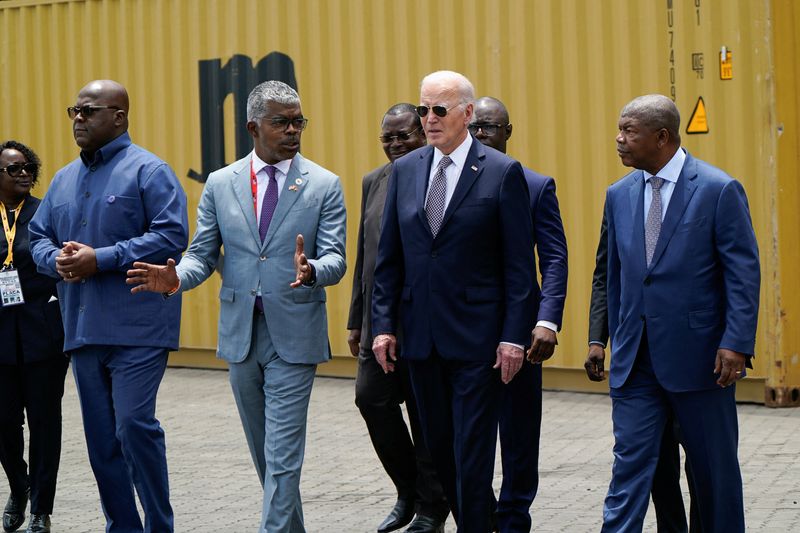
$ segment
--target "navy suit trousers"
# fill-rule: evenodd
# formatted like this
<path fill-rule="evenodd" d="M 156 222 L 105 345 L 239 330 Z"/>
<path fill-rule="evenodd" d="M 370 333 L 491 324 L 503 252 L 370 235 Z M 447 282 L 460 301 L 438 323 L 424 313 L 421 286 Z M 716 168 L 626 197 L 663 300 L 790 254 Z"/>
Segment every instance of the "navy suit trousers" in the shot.
<path fill-rule="evenodd" d="M 70 352 L 82 413 L 90 463 L 96 479 L 107 524 L 106 533 L 161 533 L 173 531 L 173 513 L 170 503 L 164 432 L 155 416 L 157 392 L 166 368 L 168 352 L 165 348 L 149 347 L 89 345 Z M 145 515 L 144 528 L 136 507 L 134 487 L 140 499 Z"/>
<path fill-rule="evenodd" d="M 680 426 L 681 436 L 693 474 L 693 493 L 704 532 L 744 532 L 742 481 L 737 455 L 738 441 L 738 425 L 735 401 L 735 387 L 677 393 L 670 392 L 661 387 L 653 371 L 645 335 L 630 375 L 622 387 L 611 389 L 612 413 L 615 440 L 612 478 L 603 511 L 603 532 L 613 533 L 640 532 L 647 509 L 665 427 L 672 412 Z"/>
<path fill-rule="evenodd" d="M 492 368 L 492 362 L 463 361 L 442 359 L 435 351 L 425 360 L 407 360 L 413 391 L 417 402 L 423 435 L 458 528 L 458 533 L 486 533 L 489 529 L 490 517 L 494 510 L 494 503 L 491 495 L 497 432 L 501 383 L 498 371 Z"/>

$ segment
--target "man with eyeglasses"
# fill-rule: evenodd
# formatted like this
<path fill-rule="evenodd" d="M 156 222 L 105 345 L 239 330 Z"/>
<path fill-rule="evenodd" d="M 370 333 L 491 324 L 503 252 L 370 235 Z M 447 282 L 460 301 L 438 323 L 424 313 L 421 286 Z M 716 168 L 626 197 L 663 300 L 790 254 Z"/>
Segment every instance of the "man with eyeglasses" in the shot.
<path fill-rule="evenodd" d="M 526 532 L 531 530 L 530 508 L 538 488 L 538 462 L 542 404 L 542 365 L 525 361 L 515 379 L 503 388 L 499 427 L 503 472 L 503 478 L 497 510 L 497 522 L 501 532 Z M 553 179 L 524 167 L 525 178 L 529 189 L 534 240 L 542 282 L 541 290 L 537 282 L 533 287 L 537 302 L 531 352 L 537 354 L 540 361 L 547 360 L 553 355 L 557 341 L 556 333 L 561 327 L 567 284 L 567 245 Z M 474 115 L 468 129 L 480 143 L 505 153 L 512 130 L 507 109 L 501 101 L 491 97 L 482 97 L 476 101 Z"/>
<path fill-rule="evenodd" d="M 197 229 L 187 252 L 176 269 L 174 260 L 163 266 L 137 262 L 128 273 L 133 292 L 153 291 L 170 295 L 197 287 L 213 273 L 224 244 L 225 256 L 220 301 L 217 356 L 229 363 L 230 381 L 251 454 L 264 490 L 260 532 L 305 532 L 299 486 L 304 453 L 308 405 L 317 364 L 330 360 L 324 287 L 338 283 L 345 271 L 346 212 L 339 177 L 299 154 L 301 134 L 306 125 L 297 91 L 280 81 L 267 81 L 256 86 L 247 98 L 247 128 L 254 141 L 254 152 L 209 176 L 198 206 Z"/>
<path fill-rule="evenodd" d="M 460 533 L 489 532 L 493 513 L 492 486 L 501 385 L 512 381 L 524 361 L 524 345 L 529 344 L 535 314 L 533 234 L 527 188 L 521 164 L 475 141 L 467 130 L 473 114 L 474 87 L 464 75 L 449 71 L 438 71 L 422 79 L 419 111 L 429 145 L 395 161 L 390 175 L 375 273 L 373 301 L 373 352 L 386 373 L 395 371 L 398 330 L 403 330 L 403 353 L 418 406 L 423 433 Z"/>
<path fill-rule="evenodd" d="M 404 362 L 398 361 L 397 372 L 385 374 L 372 353 L 371 316 L 371 304 L 373 288 L 373 275 L 380 234 L 380 226 L 386 198 L 387 185 L 393 161 L 425 145 L 425 137 L 420 119 L 413 104 L 400 103 L 391 107 L 382 118 L 380 139 L 389 162 L 364 176 L 362 186 L 361 218 L 359 228 L 356 265 L 354 269 L 352 299 L 347 327 L 350 331 L 348 342 L 352 355 L 359 358 L 355 401 L 366 423 L 373 446 L 385 470 L 397 489 L 397 500 L 391 512 L 377 528 L 378 533 L 393 531 L 411 523 L 406 533 L 434 533 L 443 531 L 444 522 L 449 512 L 446 500 L 421 434 L 416 406 Z M 413 442 L 399 405 L 406 402 Z"/>
<path fill-rule="evenodd" d="M 31 251 L 39 271 L 63 281 L 57 285 L 65 333 L 64 351 L 70 355 L 82 411 L 90 462 L 96 479 L 109 532 L 173 531 L 173 512 L 170 504 L 164 433 L 155 415 L 157 392 L 167 364 L 168 351 L 178 349 L 181 302 L 154 295 L 131 296 L 125 284 L 125 273 L 137 259 L 158 262 L 179 258 L 189 239 L 185 194 L 175 174 L 165 162 L 131 142 L 128 131 L 128 96 L 125 88 L 115 81 L 99 80 L 88 83 L 78 94 L 76 105 L 67 109 L 76 143 L 81 148 L 80 157 L 58 171 L 30 224 Z M 144 528 L 135 501 L 134 486 L 145 512 Z"/>

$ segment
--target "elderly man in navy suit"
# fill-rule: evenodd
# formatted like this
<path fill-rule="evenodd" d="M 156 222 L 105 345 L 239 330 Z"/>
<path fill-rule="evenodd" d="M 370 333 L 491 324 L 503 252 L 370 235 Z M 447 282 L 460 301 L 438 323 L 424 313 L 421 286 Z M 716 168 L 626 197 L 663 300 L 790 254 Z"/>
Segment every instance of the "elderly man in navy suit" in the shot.
<path fill-rule="evenodd" d="M 394 370 L 396 335 L 401 326 L 404 334 L 403 357 L 407 362 L 425 438 L 460 532 L 488 532 L 493 508 L 491 493 L 501 385 L 513 379 L 524 361 L 524 345 L 530 342 L 535 307 L 533 235 L 528 192 L 521 164 L 475 141 L 467 130 L 473 114 L 474 89 L 467 78 L 453 71 L 438 71 L 422 79 L 419 111 L 429 144 L 395 161 L 389 183 L 376 266 L 373 300 L 373 352 L 386 372 Z"/>
<path fill-rule="evenodd" d="M 665 425 L 672 412 L 678 421 L 687 455 L 692 466 L 694 491 L 704 532 L 744 532 L 742 481 L 737 455 L 738 427 L 735 400 L 735 382 L 744 376 L 754 350 L 759 298 L 760 272 L 758 250 L 743 186 L 724 172 L 693 157 L 680 146 L 678 109 L 668 97 L 648 94 L 633 100 L 622 109 L 616 141 L 621 163 L 636 169 L 608 188 L 605 207 L 608 235 L 607 302 L 612 353 L 610 381 L 615 442 L 612 478 L 605 502 L 603 532 L 641 531 Z"/>
<path fill-rule="evenodd" d="M 503 388 L 499 428 L 502 458 L 503 478 L 497 510 L 497 524 L 501 532 L 530 532 L 532 523 L 529 510 L 538 489 L 538 462 L 542 404 L 542 367 L 526 360 L 515 378 Z M 561 327 L 567 286 L 567 246 L 553 178 L 538 173 L 524 167 L 525 178 L 530 192 L 530 205 L 534 234 L 533 244 L 536 248 L 543 286 L 534 285 L 537 296 L 536 325 L 533 331 L 532 352 L 538 354 L 541 361 L 551 357 L 557 343 L 556 333 Z M 507 109 L 501 101 L 490 96 L 477 99 L 469 131 L 483 144 L 505 153 L 512 129 Z"/>

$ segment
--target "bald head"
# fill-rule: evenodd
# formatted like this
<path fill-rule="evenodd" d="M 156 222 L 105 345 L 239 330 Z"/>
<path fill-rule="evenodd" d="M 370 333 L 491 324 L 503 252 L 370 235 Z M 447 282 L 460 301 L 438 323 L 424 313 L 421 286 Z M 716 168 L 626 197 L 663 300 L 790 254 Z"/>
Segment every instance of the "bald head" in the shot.
<path fill-rule="evenodd" d="M 76 114 L 73 120 L 73 133 L 77 144 L 85 152 L 91 156 L 98 150 L 127 131 L 128 127 L 128 119 L 129 101 L 126 89 L 120 84 L 112 80 L 95 80 L 85 85 L 78 94 L 75 107 L 83 111 Z"/>
<path fill-rule="evenodd" d="M 114 105 L 127 113 L 129 110 L 129 99 L 127 91 L 120 83 L 112 80 L 95 80 L 84 86 L 79 93 L 79 97 L 83 94 L 92 95 L 101 100 L 108 102 L 106 105 Z"/>
<path fill-rule="evenodd" d="M 505 153 L 507 148 L 507 142 L 511 135 L 512 130 L 507 109 L 501 101 L 489 96 L 484 96 L 475 101 L 473 118 L 469 128 L 474 137 L 483 144 Z"/>

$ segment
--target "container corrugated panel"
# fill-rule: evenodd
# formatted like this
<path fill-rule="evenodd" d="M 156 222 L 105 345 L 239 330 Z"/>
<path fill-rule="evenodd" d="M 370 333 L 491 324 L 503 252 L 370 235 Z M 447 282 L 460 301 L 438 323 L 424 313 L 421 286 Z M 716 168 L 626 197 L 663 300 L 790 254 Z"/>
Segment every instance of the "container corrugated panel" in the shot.
<path fill-rule="evenodd" d="M 657 91 L 674 97 L 686 123 L 701 96 L 707 112 L 709 134 L 683 136 L 684 145 L 696 156 L 722 168 L 744 182 L 761 248 L 764 281 L 754 377 L 766 376 L 766 364 L 777 352 L 778 295 L 769 280 L 776 276 L 777 251 L 774 245 L 775 159 L 773 68 L 769 0 L 533 0 L 395 1 L 373 0 L 227 0 L 64 0 L 0 2 L 0 114 L 0 137 L 22 139 L 38 150 L 45 164 L 41 194 L 51 173 L 77 155 L 65 111 L 85 81 L 109 77 L 124 83 L 130 92 L 132 139 L 170 162 L 188 192 L 192 219 L 203 184 L 189 177 L 190 171 L 204 175 L 204 154 L 215 143 L 225 157 L 209 158 L 223 166 L 249 147 L 235 141 L 237 104 L 220 78 L 236 85 L 249 74 L 261 81 L 263 72 L 286 72 L 289 58 L 310 126 L 303 136 L 303 154 L 341 176 L 348 209 L 348 264 L 354 264 L 361 176 L 385 161 L 377 136 L 383 111 L 398 101 L 417 102 L 419 79 L 435 69 L 453 69 L 470 77 L 479 95 L 492 95 L 507 103 L 515 130 L 508 151 L 525 165 L 555 177 L 570 249 L 569 295 L 557 355 L 548 367 L 579 370 L 584 363 L 590 282 L 606 186 L 627 172 L 616 157 L 614 140 L 619 109 L 634 96 Z M 186 347 L 213 349 L 216 339 L 218 278 L 185 295 L 181 342 Z M 332 348 L 336 355 L 347 355 L 345 324 L 349 305 L 351 270 L 343 282 L 329 290 L 328 306 Z M 204 129 L 203 120 L 215 100 L 222 106 L 224 139 Z M 722 46 L 732 52 L 733 80 L 720 80 L 719 57 Z M 209 69 L 201 80 L 201 63 Z"/>

